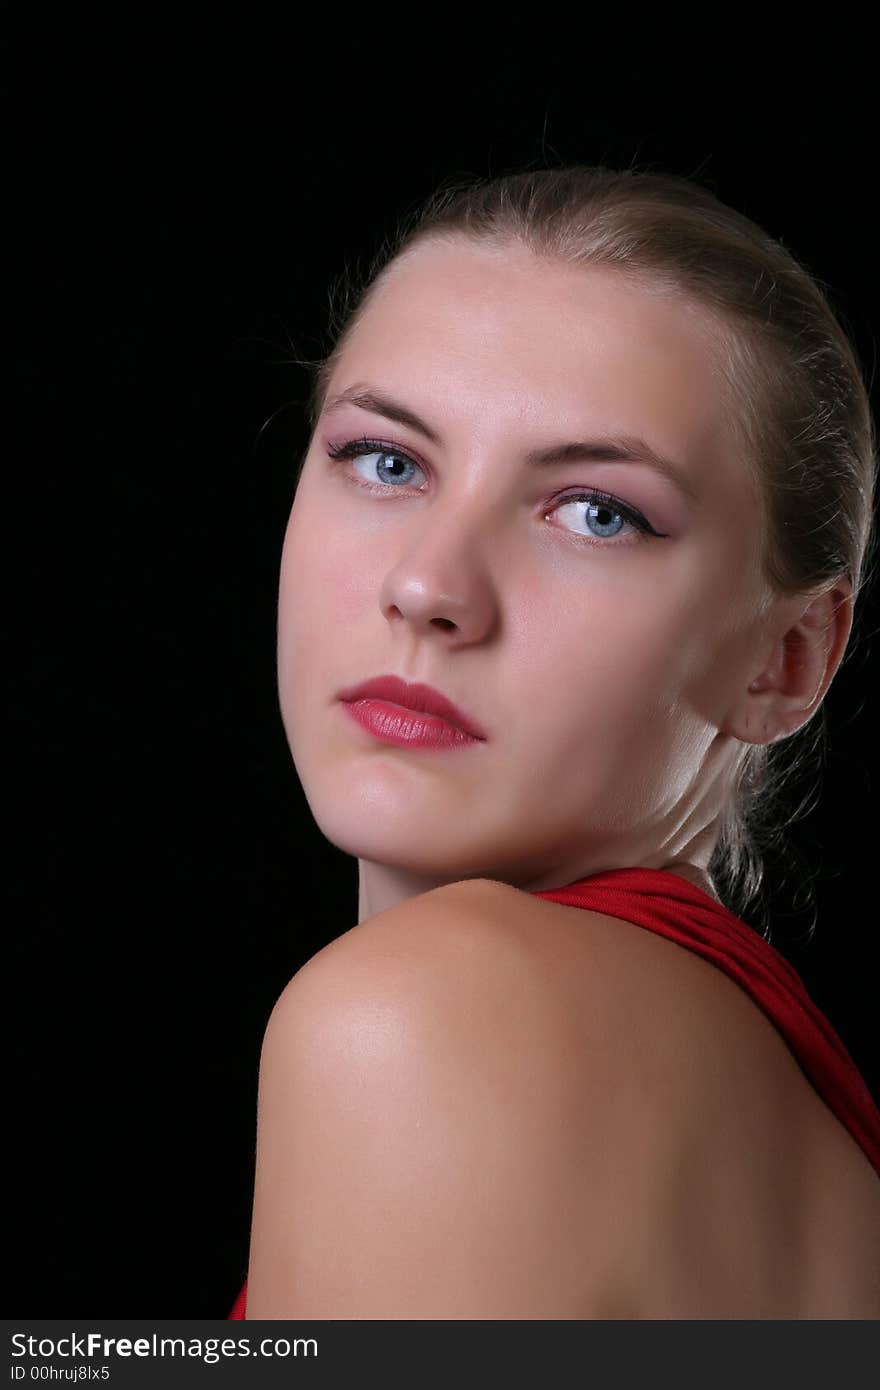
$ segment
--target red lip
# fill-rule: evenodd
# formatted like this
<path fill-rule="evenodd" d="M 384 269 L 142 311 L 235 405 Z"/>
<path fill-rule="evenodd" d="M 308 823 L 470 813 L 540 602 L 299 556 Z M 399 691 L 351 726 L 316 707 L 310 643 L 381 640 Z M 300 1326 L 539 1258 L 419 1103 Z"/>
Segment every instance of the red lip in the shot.
<path fill-rule="evenodd" d="M 346 702 L 369 698 L 384 699 L 412 710 L 432 714 L 445 719 L 473 737 L 484 740 L 488 737 L 478 724 L 438 691 L 427 685 L 407 682 L 393 675 L 384 675 L 338 692 L 338 698 Z"/>

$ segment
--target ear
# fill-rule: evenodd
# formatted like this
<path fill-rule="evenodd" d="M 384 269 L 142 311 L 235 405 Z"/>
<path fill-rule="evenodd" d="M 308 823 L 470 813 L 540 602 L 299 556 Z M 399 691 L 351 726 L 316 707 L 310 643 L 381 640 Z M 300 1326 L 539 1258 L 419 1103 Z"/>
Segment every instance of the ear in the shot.
<path fill-rule="evenodd" d="M 723 732 L 751 744 L 769 744 L 789 736 L 807 723 L 820 705 L 846 649 L 853 621 L 853 599 L 851 582 L 840 576 L 811 600 L 800 594 L 779 599 L 772 610 L 769 652 L 765 644 L 764 659 L 759 670 L 746 671 L 747 688 L 743 690 Z"/>

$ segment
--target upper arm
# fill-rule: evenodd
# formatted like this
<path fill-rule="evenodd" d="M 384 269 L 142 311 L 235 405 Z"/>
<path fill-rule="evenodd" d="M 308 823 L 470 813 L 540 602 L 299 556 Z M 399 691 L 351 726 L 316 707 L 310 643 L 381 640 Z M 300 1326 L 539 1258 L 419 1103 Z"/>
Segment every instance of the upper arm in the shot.
<path fill-rule="evenodd" d="M 572 1193 L 577 1185 L 601 1182 L 603 1144 L 584 1145 L 567 1122 L 566 1068 L 552 1066 L 546 1025 L 526 961 L 481 912 L 479 896 L 438 890 L 370 921 L 369 928 L 299 973 L 277 1003 L 266 1031 L 260 1065 L 256 1174 L 248 1285 L 249 1318 L 335 1319 L 544 1318 L 584 1316 L 574 1302 L 590 1277 L 591 1242 L 573 1239 Z M 593 1088 L 587 1085 L 580 1100 L 589 1113 Z M 603 1087 L 596 1085 L 597 1123 Z"/>

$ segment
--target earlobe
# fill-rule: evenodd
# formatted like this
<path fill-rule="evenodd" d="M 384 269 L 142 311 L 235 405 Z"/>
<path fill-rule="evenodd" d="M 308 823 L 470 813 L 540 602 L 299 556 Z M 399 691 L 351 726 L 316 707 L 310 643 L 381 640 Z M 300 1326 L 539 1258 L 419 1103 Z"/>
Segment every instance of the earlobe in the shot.
<path fill-rule="evenodd" d="M 839 578 L 806 603 L 803 595 L 788 597 L 778 611 L 777 636 L 761 671 L 749 681 L 746 691 L 725 731 L 744 742 L 765 745 L 789 736 L 807 723 L 820 705 L 843 656 L 852 626 L 853 606 L 851 585 L 846 578 Z"/>

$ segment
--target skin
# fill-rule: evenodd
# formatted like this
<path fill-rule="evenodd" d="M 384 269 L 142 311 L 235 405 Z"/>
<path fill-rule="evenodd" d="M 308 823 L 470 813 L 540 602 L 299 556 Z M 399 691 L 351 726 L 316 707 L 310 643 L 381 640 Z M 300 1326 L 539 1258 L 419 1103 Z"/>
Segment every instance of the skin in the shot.
<path fill-rule="evenodd" d="M 281 714 L 298 774 L 316 822 L 329 841 L 359 861 L 359 922 L 439 885 L 485 877 L 531 892 L 556 887 L 606 869 L 640 866 L 670 869 L 714 893 L 707 871 L 719 820 L 743 746 L 788 737 L 816 712 L 843 654 L 852 622 L 852 589 L 843 579 L 818 594 L 778 596 L 764 580 L 761 498 L 725 424 L 723 389 L 709 320 L 680 301 L 635 286 L 609 271 L 539 260 L 525 247 L 492 248 L 463 241 L 424 243 L 393 265 L 336 364 L 327 395 L 364 381 L 414 409 L 441 436 L 441 444 L 353 404 L 320 415 L 305 458 L 284 541 L 279 589 L 278 662 Z M 361 731 L 335 698 L 340 688 L 385 672 L 434 685 L 483 724 L 488 740 L 448 752 L 394 748 Z M 528 467 L 527 450 L 604 433 L 631 432 L 677 462 L 699 495 L 693 504 L 648 464 L 606 461 Z M 638 511 L 667 539 L 655 539 L 604 515 L 590 526 L 587 506 L 558 500 L 590 488 L 605 490 Z M 359 461 L 332 461 L 326 447 L 365 437 L 404 452 L 417 468 L 367 448 Z"/>

